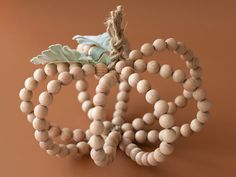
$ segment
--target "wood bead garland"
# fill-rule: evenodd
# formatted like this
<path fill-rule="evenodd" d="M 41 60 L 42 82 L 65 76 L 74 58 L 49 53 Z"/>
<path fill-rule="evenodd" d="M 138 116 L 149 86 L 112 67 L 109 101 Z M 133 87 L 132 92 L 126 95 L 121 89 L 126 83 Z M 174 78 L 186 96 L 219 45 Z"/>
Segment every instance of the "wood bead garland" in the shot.
<path fill-rule="evenodd" d="M 62 158 L 68 156 L 80 157 L 84 155 L 90 155 L 96 165 L 103 167 L 114 161 L 118 148 L 123 151 L 134 161 L 139 165 L 146 166 L 155 166 L 164 161 L 174 150 L 174 143 L 180 136 L 187 137 L 202 130 L 209 117 L 209 110 L 211 105 L 204 90 L 201 86 L 202 69 L 199 63 L 198 58 L 194 56 L 193 52 L 185 46 L 183 42 L 177 41 L 173 38 L 164 39 L 157 39 L 152 43 L 144 43 L 139 50 L 137 49 L 127 52 L 129 50 L 124 50 L 125 40 L 119 36 L 110 36 L 111 51 L 105 50 L 106 47 L 99 52 L 92 53 L 99 47 L 95 44 L 87 44 L 79 43 L 77 50 L 70 50 L 69 47 L 57 45 L 49 47 L 49 50 L 34 58 L 46 57 L 50 50 L 62 48 L 63 60 L 57 61 L 57 55 L 53 53 L 55 59 L 50 62 L 46 62 L 44 69 L 39 68 L 34 71 L 33 76 L 26 79 L 24 83 L 24 88 L 19 91 L 19 98 L 21 99 L 20 110 L 27 115 L 27 119 L 35 130 L 34 136 L 40 147 L 45 150 L 50 155 Z M 82 110 L 88 115 L 88 118 L 91 122 L 88 129 L 84 131 L 78 128 L 74 130 L 67 128 L 63 128 L 52 124 L 46 119 L 48 115 L 49 107 L 52 103 L 56 94 L 58 94 L 63 87 L 70 84 L 74 79 L 75 83 L 75 87 L 78 92 L 78 101 L 80 102 Z M 143 79 L 140 74 L 146 71 L 151 74 L 159 74 L 164 79 L 171 79 L 176 83 L 182 84 L 183 88 L 182 94 L 176 96 L 173 101 L 167 101 L 161 97 L 159 92 L 153 88 L 149 80 Z M 136 117 L 130 122 L 125 121 L 128 104 L 130 98 L 129 94 L 132 88 L 136 88 L 138 93 L 143 94 L 147 102 L 153 106 L 153 112 L 149 112 L 140 117 Z M 149 57 L 156 53 L 166 51 L 179 55 L 189 69 L 189 76 L 182 70 L 173 68 L 168 64 L 160 64 L 155 59 L 147 62 L 141 58 L 145 57 Z M 184 108 L 192 97 L 197 103 L 198 112 L 195 117 L 189 123 L 188 122 L 176 127 L 174 115 L 179 108 Z M 111 88 L 118 85 L 119 90 L 116 96 L 115 110 L 111 121 L 107 120 L 107 113 L 106 108 L 108 98 Z M 48 76 L 56 76 L 57 79 L 52 80 L 47 83 L 47 89 L 40 94 L 38 99 L 38 103 L 35 107 L 32 102 L 33 92 L 37 87 L 39 83 L 47 79 Z M 87 90 L 89 84 L 85 78 L 92 75 L 99 81 L 96 87 L 95 94 L 92 98 Z M 153 151 L 147 152 L 138 146 L 145 143 L 151 144 L 155 147 Z M 88 60 L 84 59 L 79 62 L 72 55 L 76 51 L 80 52 L 84 57 L 89 56 Z M 116 13 L 121 13 L 122 8 L 118 6 Z M 111 32 L 108 25 L 109 35 L 119 35 Z M 155 128 L 156 124 L 160 124 L 160 130 Z M 96 60 L 91 60 L 93 55 L 96 55 Z M 57 138 L 61 138 L 60 143 L 57 143 Z M 109 62 L 106 57 L 111 57 Z"/>

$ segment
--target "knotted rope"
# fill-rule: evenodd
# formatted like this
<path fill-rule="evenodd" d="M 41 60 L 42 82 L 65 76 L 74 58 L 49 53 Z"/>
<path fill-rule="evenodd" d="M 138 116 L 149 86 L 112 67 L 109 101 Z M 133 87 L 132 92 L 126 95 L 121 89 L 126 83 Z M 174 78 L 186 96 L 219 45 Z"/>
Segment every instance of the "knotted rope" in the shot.
<path fill-rule="evenodd" d="M 124 35 L 124 29 L 122 24 L 123 16 L 124 9 L 123 6 L 117 6 L 116 10 L 110 12 L 110 17 L 108 17 L 105 23 L 105 24 L 107 27 L 107 31 L 110 36 L 110 44 L 112 48 L 110 55 L 112 59 L 112 63 L 109 66 L 109 68 L 113 67 L 117 61 L 125 59 L 128 57 L 129 48 L 128 46 L 128 42 Z"/>

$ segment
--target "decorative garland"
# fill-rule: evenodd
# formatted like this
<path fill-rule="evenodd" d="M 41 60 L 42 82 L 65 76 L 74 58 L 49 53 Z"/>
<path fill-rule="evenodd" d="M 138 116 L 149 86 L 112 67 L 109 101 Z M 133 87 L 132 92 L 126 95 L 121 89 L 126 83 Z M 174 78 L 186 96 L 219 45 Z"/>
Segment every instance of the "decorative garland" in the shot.
<path fill-rule="evenodd" d="M 165 40 L 161 39 L 157 39 L 152 43 L 146 43 L 142 45 L 140 50 L 133 50 L 129 52 L 127 41 L 123 33 L 122 23 L 123 11 L 122 6 L 118 6 L 116 10 L 111 12 L 111 17 L 106 21 L 107 28 L 107 32 L 97 36 L 82 36 L 78 35 L 73 38 L 79 43 L 77 49 L 72 49 L 67 46 L 63 46 L 59 44 L 53 45 L 36 57 L 31 60 L 32 63 L 45 65 L 44 69 L 40 68 L 36 69 L 32 76 L 25 80 L 24 88 L 20 90 L 19 96 L 21 100 L 20 108 L 22 112 L 27 114 L 27 118 L 35 130 L 34 136 L 41 148 L 46 150 L 49 155 L 55 155 L 59 157 L 64 157 L 68 155 L 79 157 L 89 154 L 97 166 L 105 166 L 111 163 L 115 158 L 118 147 L 123 151 L 134 161 L 140 165 L 150 166 L 155 166 L 164 161 L 166 156 L 170 155 L 174 150 L 174 143 L 180 136 L 187 137 L 193 133 L 201 131 L 205 123 L 209 117 L 209 112 L 210 104 L 207 98 L 206 92 L 201 88 L 201 68 L 198 61 L 191 50 L 187 48 L 183 43 L 171 38 Z M 72 82 L 72 80 L 76 80 L 76 88 L 78 92 L 78 99 L 82 106 L 82 110 L 87 113 L 88 117 L 91 121 L 89 128 L 85 132 L 80 129 L 71 130 L 67 128 L 62 128 L 53 125 L 46 119 L 48 112 L 48 107 L 53 101 L 53 97 L 60 92 L 61 89 Z M 183 84 L 183 93 L 175 98 L 172 102 L 168 102 L 161 98 L 159 92 L 152 88 L 151 84 L 148 80 L 142 79 L 139 73 L 142 73 L 146 71 L 151 74 L 159 74 L 164 79 L 172 78 L 174 82 Z M 149 113 L 145 113 L 142 118 L 135 118 L 131 123 L 125 122 L 124 118 L 128 108 L 129 93 L 132 88 L 136 88 L 139 93 L 145 95 L 146 101 L 154 106 L 154 111 Z M 165 50 L 172 52 L 179 55 L 189 69 L 190 76 L 188 79 L 185 73 L 181 69 L 173 70 L 171 66 L 166 64 L 160 65 L 155 59 L 147 63 L 142 58 L 143 56 L 148 57 Z M 174 116 L 177 109 L 185 107 L 191 98 L 196 99 L 198 111 L 197 114 L 190 123 L 186 123 L 176 127 Z M 117 101 L 113 115 L 112 121 L 106 120 L 106 100 L 109 95 L 110 89 L 119 84 L 119 92 L 117 95 Z M 57 74 L 57 80 L 52 80 L 48 82 L 46 91 L 42 92 L 39 96 L 39 104 L 34 106 L 31 100 L 34 91 L 40 82 L 45 80 L 46 78 Z M 96 93 L 92 99 L 87 91 L 88 85 L 86 78 L 89 75 L 95 75 L 99 82 L 96 88 Z M 147 152 L 140 148 L 138 144 L 142 144 L 148 142 L 155 146 L 160 139 L 160 145 L 151 152 Z M 149 130 L 157 121 L 162 129 L 161 131 L 154 129 Z M 56 140 L 59 136 L 61 140 L 60 145 Z"/>

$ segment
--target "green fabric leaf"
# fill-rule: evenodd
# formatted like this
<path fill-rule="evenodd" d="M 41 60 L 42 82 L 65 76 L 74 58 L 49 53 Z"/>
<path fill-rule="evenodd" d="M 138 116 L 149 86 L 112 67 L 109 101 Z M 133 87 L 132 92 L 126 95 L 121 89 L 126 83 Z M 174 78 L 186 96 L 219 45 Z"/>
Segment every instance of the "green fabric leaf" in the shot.
<path fill-rule="evenodd" d="M 73 40 L 75 40 L 80 44 L 97 45 L 95 46 L 100 47 L 110 52 L 112 48 L 111 47 L 109 43 L 110 41 L 110 37 L 108 33 L 106 31 L 105 33 L 98 35 L 94 36 L 90 35 L 81 36 L 83 35 L 77 35 L 73 37 Z"/>
<path fill-rule="evenodd" d="M 105 64 L 109 64 L 111 60 L 111 59 L 107 54 L 106 56 L 105 51 L 104 49 L 99 47 L 95 47 L 93 51 L 91 56 L 87 56 L 84 54 L 79 52 L 74 49 L 72 49 L 68 46 L 63 46 L 60 44 L 56 44 L 49 46 L 49 48 L 48 49 L 43 51 L 37 56 L 31 59 L 31 62 L 35 64 L 44 64 L 48 63 L 65 62 L 77 62 L 82 64 L 89 63 L 95 64 L 101 62 Z"/>
<path fill-rule="evenodd" d="M 63 46 L 60 44 L 56 44 L 49 46 L 49 48 L 48 49 L 43 51 L 37 56 L 31 59 L 31 62 L 35 64 L 44 64 L 54 62 L 76 62 L 87 63 L 92 61 L 92 58 L 83 54 L 82 54 L 74 49 L 71 49 L 71 48 L 67 46 Z"/>

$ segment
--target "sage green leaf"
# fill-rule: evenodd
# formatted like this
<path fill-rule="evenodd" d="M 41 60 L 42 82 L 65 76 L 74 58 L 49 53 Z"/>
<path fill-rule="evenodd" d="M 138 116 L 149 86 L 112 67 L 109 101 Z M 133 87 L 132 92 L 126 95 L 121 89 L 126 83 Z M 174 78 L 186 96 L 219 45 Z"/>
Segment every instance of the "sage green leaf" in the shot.
<path fill-rule="evenodd" d="M 48 49 L 43 51 L 37 56 L 31 59 L 31 62 L 35 64 L 43 64 L 55 62 L 70 62 L 87 63 L 93 63 L 93 59 L 89 56 L 82 54 L 74 49 L 71 49 L 71 48 L 67 46 L 63 46 L 60 44 L 56 44 L 49 46 L 49 48 Z"/>
<path fill-rule="evenodd" d="M 109 43 L 110 41 L 110 37 L 108 33 L 106 31 L 105 33 L 98 35 L 84 35 L 86 36 L 81 35 L 77 35 L 73 37 L 73 40 L 75 40 L 80 44 L 97 45 L 95 46 L 100 47 L 110 52 L 112 48 L 111 47 Z"/>

